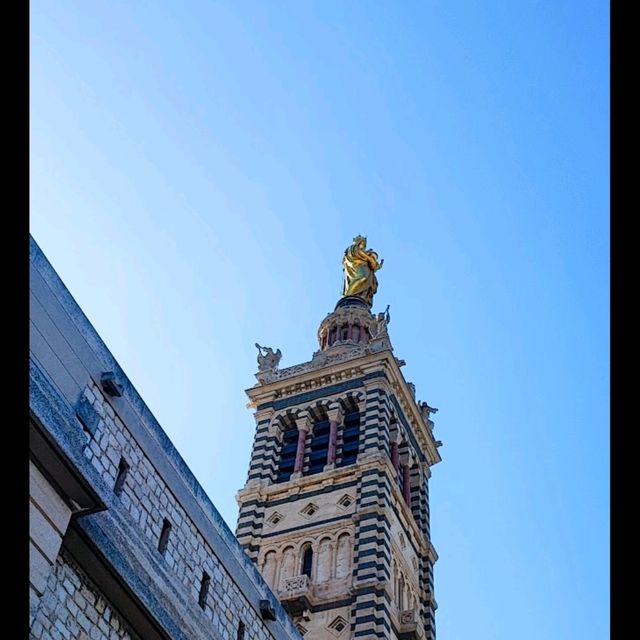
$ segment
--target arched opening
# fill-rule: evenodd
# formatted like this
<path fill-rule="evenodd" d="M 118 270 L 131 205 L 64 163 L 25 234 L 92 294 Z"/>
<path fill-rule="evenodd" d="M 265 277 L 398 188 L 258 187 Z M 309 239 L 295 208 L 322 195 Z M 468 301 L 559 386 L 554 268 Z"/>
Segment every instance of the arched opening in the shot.
<path fill-rule="evenodd" d="M 313 561 L 313 552 L 310 544 L 308 544 L 303 548 L 302 559 L 301 574 L 306 575 L 310 578 L 311 577 L 311 573 Z"/>
<path fill-rule="evenodd" d="M 308 466 L 307 475 L 311 475 L 322 472 L 327 461 L 327 454 L 329 439 L 330 425 L 326 408 L 321 405 L 317 405 L 309 409 L 309 413 L 313 420 L 313 433 L 311 441 Z"/>
<path fill-rule="evenodd" d="M 293 415 L 287 413 L 281 420 L 281 432 L 282 436 L 278 473 L 276 479 L 276 483 L 284 482 L 289 480 L 294 468 L 298 439 L 298 429 Z"/>
<path fill-rule="evenodd" d="M 359 447 L 360 425 L 360 414 L 358 405 L 354 397 L 349 395 L 342 401 L 344 414 L 342 432 L 339 440 L 338 455 L 338 462 L 336 466 L 340 467 L 355 463 L 356 461 Z"/>

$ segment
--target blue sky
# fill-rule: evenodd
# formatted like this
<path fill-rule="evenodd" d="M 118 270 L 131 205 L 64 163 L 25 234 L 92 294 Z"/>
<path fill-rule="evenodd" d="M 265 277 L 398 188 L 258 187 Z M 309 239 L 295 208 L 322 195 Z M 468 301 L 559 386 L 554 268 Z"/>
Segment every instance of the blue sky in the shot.
<path fill-rule="evenodd" d="M 245 483 L 254 426 L 244 390 L 255 383 L 256 341 L 283 350 L 282 367 L 307 361 L 315 350 L 317 325 L 340 297 L 342 251 L 359 232 L 384 259 L 374 311 L 391 304 L 390 335 L 407 379 L 416 383 L 418 397 L 437 407 L 436 434 L 444 443 L 430 486 L 433 542 L 440 556 L 435 572 L 439 640 L 599 640 L 609 636 L 609 101 L 608 6 L 602 2 L 386 2 L 380 1 L 152 2 L 33 0 L 31 7 L 31 232 L 233 530 L 237 513 L 234 494 Z"/>

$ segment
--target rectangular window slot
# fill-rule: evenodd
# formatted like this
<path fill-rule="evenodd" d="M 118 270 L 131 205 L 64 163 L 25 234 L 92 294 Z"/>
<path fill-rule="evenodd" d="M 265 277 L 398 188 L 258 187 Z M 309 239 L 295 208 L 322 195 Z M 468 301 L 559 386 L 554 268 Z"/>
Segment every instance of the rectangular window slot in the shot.
<path fill-rule="evenodd" d="M 170 522 L 165 518 L 163 521 L 163 525 L 158 545 L 158 551 L 164 555 L 167 547 L 170 533 L 172 526 Z"/>
<path fill-rule="evenodd" d="M 200 607 L 203 609 L 205 608 L 209 588 L 211 579 L 205 570 L 202 577 L 199 595 L 198 602 Z"/>
<path fill-rule="evenodd" d="M 118 471 L 116 479 L 113 490 L 115 495 L 119 496 L 121 494 L 130 466 L 122 456 L 119 463 Z"/>

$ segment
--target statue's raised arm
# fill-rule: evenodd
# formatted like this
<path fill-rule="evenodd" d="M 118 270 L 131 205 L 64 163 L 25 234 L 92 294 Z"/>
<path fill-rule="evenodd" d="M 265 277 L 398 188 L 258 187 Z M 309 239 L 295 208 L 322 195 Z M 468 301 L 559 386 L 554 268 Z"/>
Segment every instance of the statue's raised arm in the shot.
<path fill-rule="evenodd" d="M 353 243 L 345 250 L 343 258 L 344 279 L 343 296 L 355 296 L 363 298 L 371 307 L 374 293 L 376 293 L 378 284 L 375 272 L 382 267 L 384 260 L 378 261 L 378 255 L 375 251 L 366 249 L 366 238 L 359 235 L 353 239 Z"/>

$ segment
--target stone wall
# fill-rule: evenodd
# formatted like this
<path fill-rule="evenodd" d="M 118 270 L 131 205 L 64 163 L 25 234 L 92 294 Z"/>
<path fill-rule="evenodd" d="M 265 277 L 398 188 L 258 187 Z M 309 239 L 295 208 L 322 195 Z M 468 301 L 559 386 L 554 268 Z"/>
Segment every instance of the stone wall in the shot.
<path fill-rule="evenodd" d="M 30 461 L 30 514 L 29 518 L 30 530 L 30 621 L 32 622 L 40 600 L 45 590 L 46 585 L 59 552 L 63 537 L 71 516 L 71 510 L 64 502 L 35 465 Z"/>
<path fill-rule="evenodd" d="M 150 546 L 157 550 L 165 520 L 171 527 L 162 556 L 177 580 L 195 601 L 199 601 L 203 574 L 210 576 L 210 584 L 201 607 L 221 637 L 235 639 L 240 623 L 244 624 L 246 637 L 256 640 L 266 640 L 271 637 L 264 622 L 248 604 L 233 578 L 221 563 L 215 551 L 198 530 L 195 524 L 112 407 L 97 384 L 91 381 L 83 392 L 83 412 L 86 420 L 92 410 L 96 417 L 92 434 L 87 432 L 87 443 L 84 454 L 108 485 L 114 487 L 120 469 L 124 469 L 116 498 L 148 541 Z"/>
<path fill-rule="evenodd" d="M 31 630 L 33 640 L 109 640 L 140 640 L 128 627 L 126 623 L 113 607 L 101 594 L 99 589 L 82 571 L 65 551 L 59 554 L 49 579 Z"/>
<path fill-rule="evenodd" d="M 159 640 L 296 640 L 301 636 L 167 436 L 38 247 L 31 238 L 30 301 L 30 455 L 32 463 L 31 520 L 31 633 L 34 638 L 126 637 Z M 107 393 L 103 377 L 107 371 L 116 385 Z M 66 511 L 66 518 L 59 518 L 56 509 Z"/>

